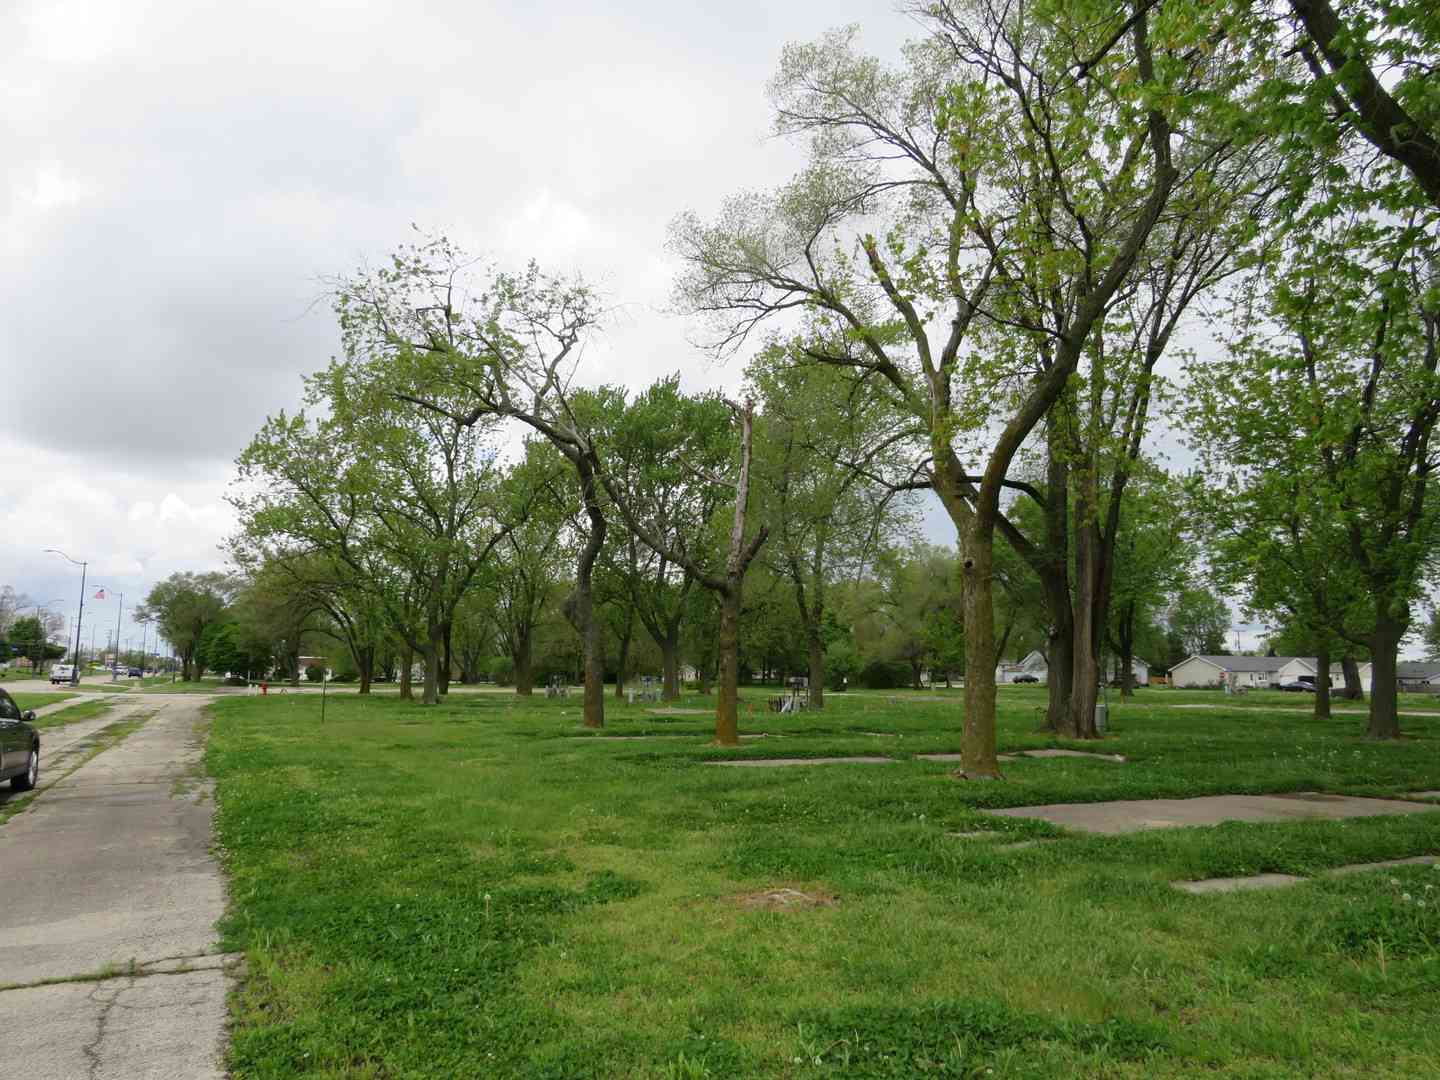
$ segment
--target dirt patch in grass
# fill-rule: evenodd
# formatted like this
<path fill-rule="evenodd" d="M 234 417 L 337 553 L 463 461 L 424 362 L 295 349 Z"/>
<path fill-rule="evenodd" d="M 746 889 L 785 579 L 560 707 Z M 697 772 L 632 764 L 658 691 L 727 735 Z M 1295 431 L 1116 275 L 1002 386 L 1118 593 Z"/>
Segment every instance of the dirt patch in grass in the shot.
<path fill-rule="evenodd" d="M 838 904 L 838 897 L 826 889 L 813 887 L 803 890 L 785 887 L 744 894 L 731 898 L 742 907 L 753 910 L 800 910 L 819 907 L 830 907 Z"/>

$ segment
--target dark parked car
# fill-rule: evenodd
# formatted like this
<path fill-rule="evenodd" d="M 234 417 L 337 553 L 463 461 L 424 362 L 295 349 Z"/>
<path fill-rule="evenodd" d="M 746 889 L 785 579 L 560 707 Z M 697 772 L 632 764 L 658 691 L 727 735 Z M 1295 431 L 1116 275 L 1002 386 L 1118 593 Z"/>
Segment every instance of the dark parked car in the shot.
<path fill-rule="evenodd" d="M 1308 683 L 1296 681 L 1295 682 L 1281 683 L 1278 689 L 1285 692 L 1315 692 L 1315 687 Z"/>
<path fill-rule="evenodd" d="M 36 717 L 33 711 L 22 712 L 8 692 L 0 688 L 0 780 L 9 778 L 13 790 L 18 792 L 32 790 L 38 782 L 40 742 L 38 733 L 31 723 Z"/>
<path fill-rule="evenodd" d="M 1037 684 L 1039 681 L 1038 677 L 1030 674 L 1022 674 L 1015 677 L 1011 682 L 1018 684 L 1024 683 L 1027 684 Z"/>
<path fill-rule="evenodd" d="M 139 678 L 143 677 L 143 673 L 139 667 L 130 667 L 126 675 L 130 678 Z"/>

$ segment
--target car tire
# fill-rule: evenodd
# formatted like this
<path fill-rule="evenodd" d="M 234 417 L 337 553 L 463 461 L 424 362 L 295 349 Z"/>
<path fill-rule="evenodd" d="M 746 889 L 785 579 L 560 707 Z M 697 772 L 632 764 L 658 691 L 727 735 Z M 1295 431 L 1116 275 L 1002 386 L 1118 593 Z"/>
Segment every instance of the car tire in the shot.
<path fill-rule="evenodd" d="M 39 773 L 39 753 L 38 748 L 32 748 L 25 772 L 16 776 L 11 779 L 12 790 L 19 792 L 30 791 L 37 785 Z"/>

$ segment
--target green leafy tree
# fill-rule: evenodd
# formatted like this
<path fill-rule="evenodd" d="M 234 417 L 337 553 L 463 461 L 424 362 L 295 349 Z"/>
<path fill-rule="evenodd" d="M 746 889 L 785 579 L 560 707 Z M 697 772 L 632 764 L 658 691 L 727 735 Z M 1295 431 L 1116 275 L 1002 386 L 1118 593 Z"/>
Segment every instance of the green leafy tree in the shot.
<path fill-rule="evenodd" d="M 474 271 L 475 261 L 443 237 L 399 249 L 383 268 L 342 279 L 336 285 L 336 306 L 348 355 L 363 361 L 385 393 L 462 428 L 508 419 L 518 421 L 546 440 L 573 467 L 586 522 L 578 552 L 573 594 L 566 602 L 567 618 L 579 629 L 585 647 L 584 724 L 602 727 L 604 659 L 599 621 L 594 616 L 593 575 L 607 531 L 598 452 L 585 407 L 578 405 L 570 385 L 580 346 L 602 316 L 598 300 L 585 283 L 544 273 L 533 263 L 520 274 Z"/>
<path fill-rule="evenodd" d="M 157 583 L 134 613 L 134 618 L 154 621 L 162 635 L 180 657 L 183 680 L 199 679 L 203 669 L 197 662 L 197 650 L 207 627 L 222 620 L 225 610 L 238 588 L 238 581 L 231 575 L 220 572 L 178 572 Z"/>
<path fill-rule="evenodd" d="M 1180 589 L 1167 615 L 1168 626 L 1176 636 L 1185 655 L 1222 655 L 1228 652 L 1226 640 L 1231 628 L 1231 613 L 1223 598 L 1205 588 L 1192 587 Z"/>
<path fill-rule="evenodd" d="M 1014 8 L 983 3 L 927 6 L 931 36 L 908 49 L 906 66 L 895 71 L 855 52 L 848 31 L 787 49 L 772 88 L 779 132 L 810 140 L 810 163 L 792 183 L 772 195 L 736 197 L 708 225 L 689 215 L 674 226 L 674 245 L 687 266 L 678 290 L 689 307 L 717 319 L 716 348 L 735 348 L 765 319 L 802 311 L 808 361 L 844 368 L 893 411 L 895 427 L 908 430 L 915 474 L 933 486 L 957 529 L 965 587 L 966 693 L 961 765 L 965 776 L 998 777 L 995 741 L 994 541 L 1011 466 L 1026 440 L 1070 386 L 1095 332 L 1135 280 L 1145 248 L 1177 190 L 1199 172 L 1180 173 L 1176 163 L 1200 159 L 1211 119 L 1190 92 L 1217 89 L 1238 74 L 1226 49 L 1197 50 L 1185 27 L 1151 17 L 1148 3 L 1127 12 L 1085 3 L 1030 21 Z M 1086 80 L 1071 77 L 1077 58 L 1103 53 Z"/>
<path fill-rule="evenodd" d="M 795 362 L 791 354 L 804 346 L 772 344 L 751 362 L 746 372 L 763 405 L 758 430 L 757 472 L 760 512 L 770 524 L 772 539 L 766 550 L 770 567 L 786 581 L 794 599 L 807 652 L 809 707 L 822 709 L 825 678 L 825 640 L 830 582 L 838 575 L 854 571 L 870 554 L 909 523 L 908 516 L 895 511 L 891 495 L 905 485 L 883 480 L 898 471 L 893 446 L 903 440 L 892 431 L 888 409 L 871 395 L 855 393 L 854 381 L 843 370 Z"/>
<path fill-rule="evenodd" d="M 621 414 L 613 420 L 606 441 L 605 464 L 609 484 L 624 494 L 629 511 L 664 550 L 657 550 L 629 529 L 612 543 L 608 557 L 612 569 L 626 581 L 635 616 L 660 652 L 663 696 L 670 701 L 680 694 L 681 628 L 690 594 L 698 580 L 675 554 L 698 564 L 710 564 L 716 540 L 715 516 L 725 501 L 726 488 L 714 478 L 725 470 L 735 451 L 730 414 L 723 401 L 713 397 L 693 397 L 680 392 L 678 375 L 661 379 L 626 403 Z"/>

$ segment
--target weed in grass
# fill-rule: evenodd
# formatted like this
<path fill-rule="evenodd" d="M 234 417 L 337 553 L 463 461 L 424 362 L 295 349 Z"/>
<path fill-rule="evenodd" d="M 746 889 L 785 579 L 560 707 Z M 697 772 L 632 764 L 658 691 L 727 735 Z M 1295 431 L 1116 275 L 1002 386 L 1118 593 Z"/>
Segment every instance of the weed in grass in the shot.
<path fill-rule="evenodd" d="M 1327 929 L 1326 937 L 1341 951 L 1358 955 L 1373 953 L 1381 959 L 1416 956 L 1440 957 L 1440 890 L 1435 889 L 1440 875 L 1425 869 L 1398 868 L 1402 876 L 1364 875 L 1363 886 L 1346 897 L 1346 907 Z"/>

